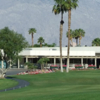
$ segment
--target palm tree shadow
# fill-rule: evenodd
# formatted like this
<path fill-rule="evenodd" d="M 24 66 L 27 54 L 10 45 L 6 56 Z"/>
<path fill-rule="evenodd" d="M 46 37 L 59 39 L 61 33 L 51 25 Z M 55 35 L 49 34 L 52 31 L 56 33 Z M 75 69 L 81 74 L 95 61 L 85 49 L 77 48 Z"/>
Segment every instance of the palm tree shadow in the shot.
<path fill-rule="evenodd" d="M 8 79 L 12 79 L 17 77 L 14 76 L 8 76 L 4 78 Z"/>

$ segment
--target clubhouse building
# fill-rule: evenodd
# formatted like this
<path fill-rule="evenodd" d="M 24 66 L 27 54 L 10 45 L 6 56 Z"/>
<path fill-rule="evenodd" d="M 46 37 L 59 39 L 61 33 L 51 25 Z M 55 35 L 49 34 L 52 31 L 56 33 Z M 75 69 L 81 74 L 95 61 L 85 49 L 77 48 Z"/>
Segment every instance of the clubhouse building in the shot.
<path fill-rule="evenodd" d="M 24 63 L 29 62 L 36 64 L 39 59 L 43 57 L 46 57 L 50 59 L 50 61 L 48 63 L 48 67 L 50 67 L 50 65 L 60 65 L 60 48 L 58 47 L 40 47 L 36 48 L 27 48 L 25 49 L 21 52 L 19 54 L 22 58 L 21 62 L 19 59 L 18 62 L 17 68 L 22 68 L 24 67 L 25 69 Z M 87 47 L 89 46 L 85 47 L 70 47 L 70 67 L 72 67 L 74 65 L 83 65 L 81 66 L 95 65 L 98 69 L 100 66 L 100 47 L 98 46 Z M 62 47 L 62 56 L 63 60 L 62 58 L 63 65 L 66 65 L 67 63 L 67 47 Z M 14 68 L 14 67 L 15 66 L 11 67 Z"/>

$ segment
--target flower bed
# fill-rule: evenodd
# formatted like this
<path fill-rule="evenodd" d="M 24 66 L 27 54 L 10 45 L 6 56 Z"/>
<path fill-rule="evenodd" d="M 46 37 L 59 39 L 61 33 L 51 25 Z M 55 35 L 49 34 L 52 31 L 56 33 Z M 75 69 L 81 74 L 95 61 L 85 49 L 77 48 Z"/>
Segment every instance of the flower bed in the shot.
<path fill-rule="evenodd" d="M 88 65 L 88 68 L 91 69 L 96 69 L 96 66 L 94 65 Z"/>
<path fill-rule="evenodd" d="M 23 72 L 16 74 L 19 75 L 25 75 L 29 74 L 30 75 L 38 74 L 47 73 L 51 73 L 55 71 L 49 70 L 37 70 L 35 71 Z"/>
<path fill-rule="evenodd" d="M 65 70 L 67 66 L 65 65 L 63 65 L 63 67 Z"/>
<path fill-rule="evenodd" d="M 81 65 L 75 65 L 75 69 L 83 69 L 83 66 Z"/>
<path fill-rule="evenodd" d="M 57 68 L 58 70 L 59 66 L 57 65 L 52 65 L 51 64 L 50 69 L 54 69 Z"/>

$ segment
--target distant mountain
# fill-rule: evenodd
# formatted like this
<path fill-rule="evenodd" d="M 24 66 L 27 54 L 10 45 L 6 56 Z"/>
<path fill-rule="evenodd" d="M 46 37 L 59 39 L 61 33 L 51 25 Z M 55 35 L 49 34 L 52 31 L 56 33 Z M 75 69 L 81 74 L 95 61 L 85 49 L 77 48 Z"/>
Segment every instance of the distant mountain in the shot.
<path fill-rule="evenodd" d="M 34 34 L 34 42 L 37 43 L 37 39 L 41 36 L 45 39 L 45 42 L 50 43 L 57 43 L 55 44 L 59 45 L 59 35 L 60 19 L 60 15 L 54 15 L 54 13 L 52 13 L 52 8 L 54 4 L 54 1 L 52 0 L 0 0 L 0 29 L 5 28 L 3 27 L 8 26 L 9 28 L 14 30 L 18 32 L 19 33 L 23 34 L 23 35 L 29 42 L 31 45 L 31 35 L 28 34 L 29 27 L 30 28 L 36 28 L 38 33 Z M 81 40 L 82 45 L 91 45 L 92 40 L 95 38 L 100 37 L 100 12 L 99 14 L 100 8 L 100 0 L 79 0 L 79 6 L 76 10 L 72 10 L 72 18 L 71 29 L 76 29 L 80 28 L 84 29 L 86 33 L 84 38 Z M 67 24 L 68 22 L 67 12 L 65 15 L 64 13 L 64 18 L 65 24 L 64 22 L 63 40 L 63 46 L 67 45 L 66 31 L 68 30 Z M 75 40 L 74 41 L 75 43 Z"/>

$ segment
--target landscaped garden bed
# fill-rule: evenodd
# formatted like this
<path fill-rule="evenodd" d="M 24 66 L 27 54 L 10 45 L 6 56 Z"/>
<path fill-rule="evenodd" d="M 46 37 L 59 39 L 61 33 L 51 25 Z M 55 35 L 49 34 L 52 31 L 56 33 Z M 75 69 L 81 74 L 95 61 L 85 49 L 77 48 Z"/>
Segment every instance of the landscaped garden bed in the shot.
<path fill-rule="evenodd" d="M 83 69 L 83 66 L 81 65 L 75 65 L 75 69 Z"/>
<path fill-rule="evenodd" d="M 51 73 L 55 71 L 49 70 L 37 70 L 35 71 L 28 71 L 19 73 L 16 75 L 25 75 L 29 74 L 30 75 L 38 74 L 47 73 Z"/>
<path fill-rule="evenodd" d="M 94 65 L 88 65 L 88 68 L 91 69 L 96 69 L 96 66 Z"/>

